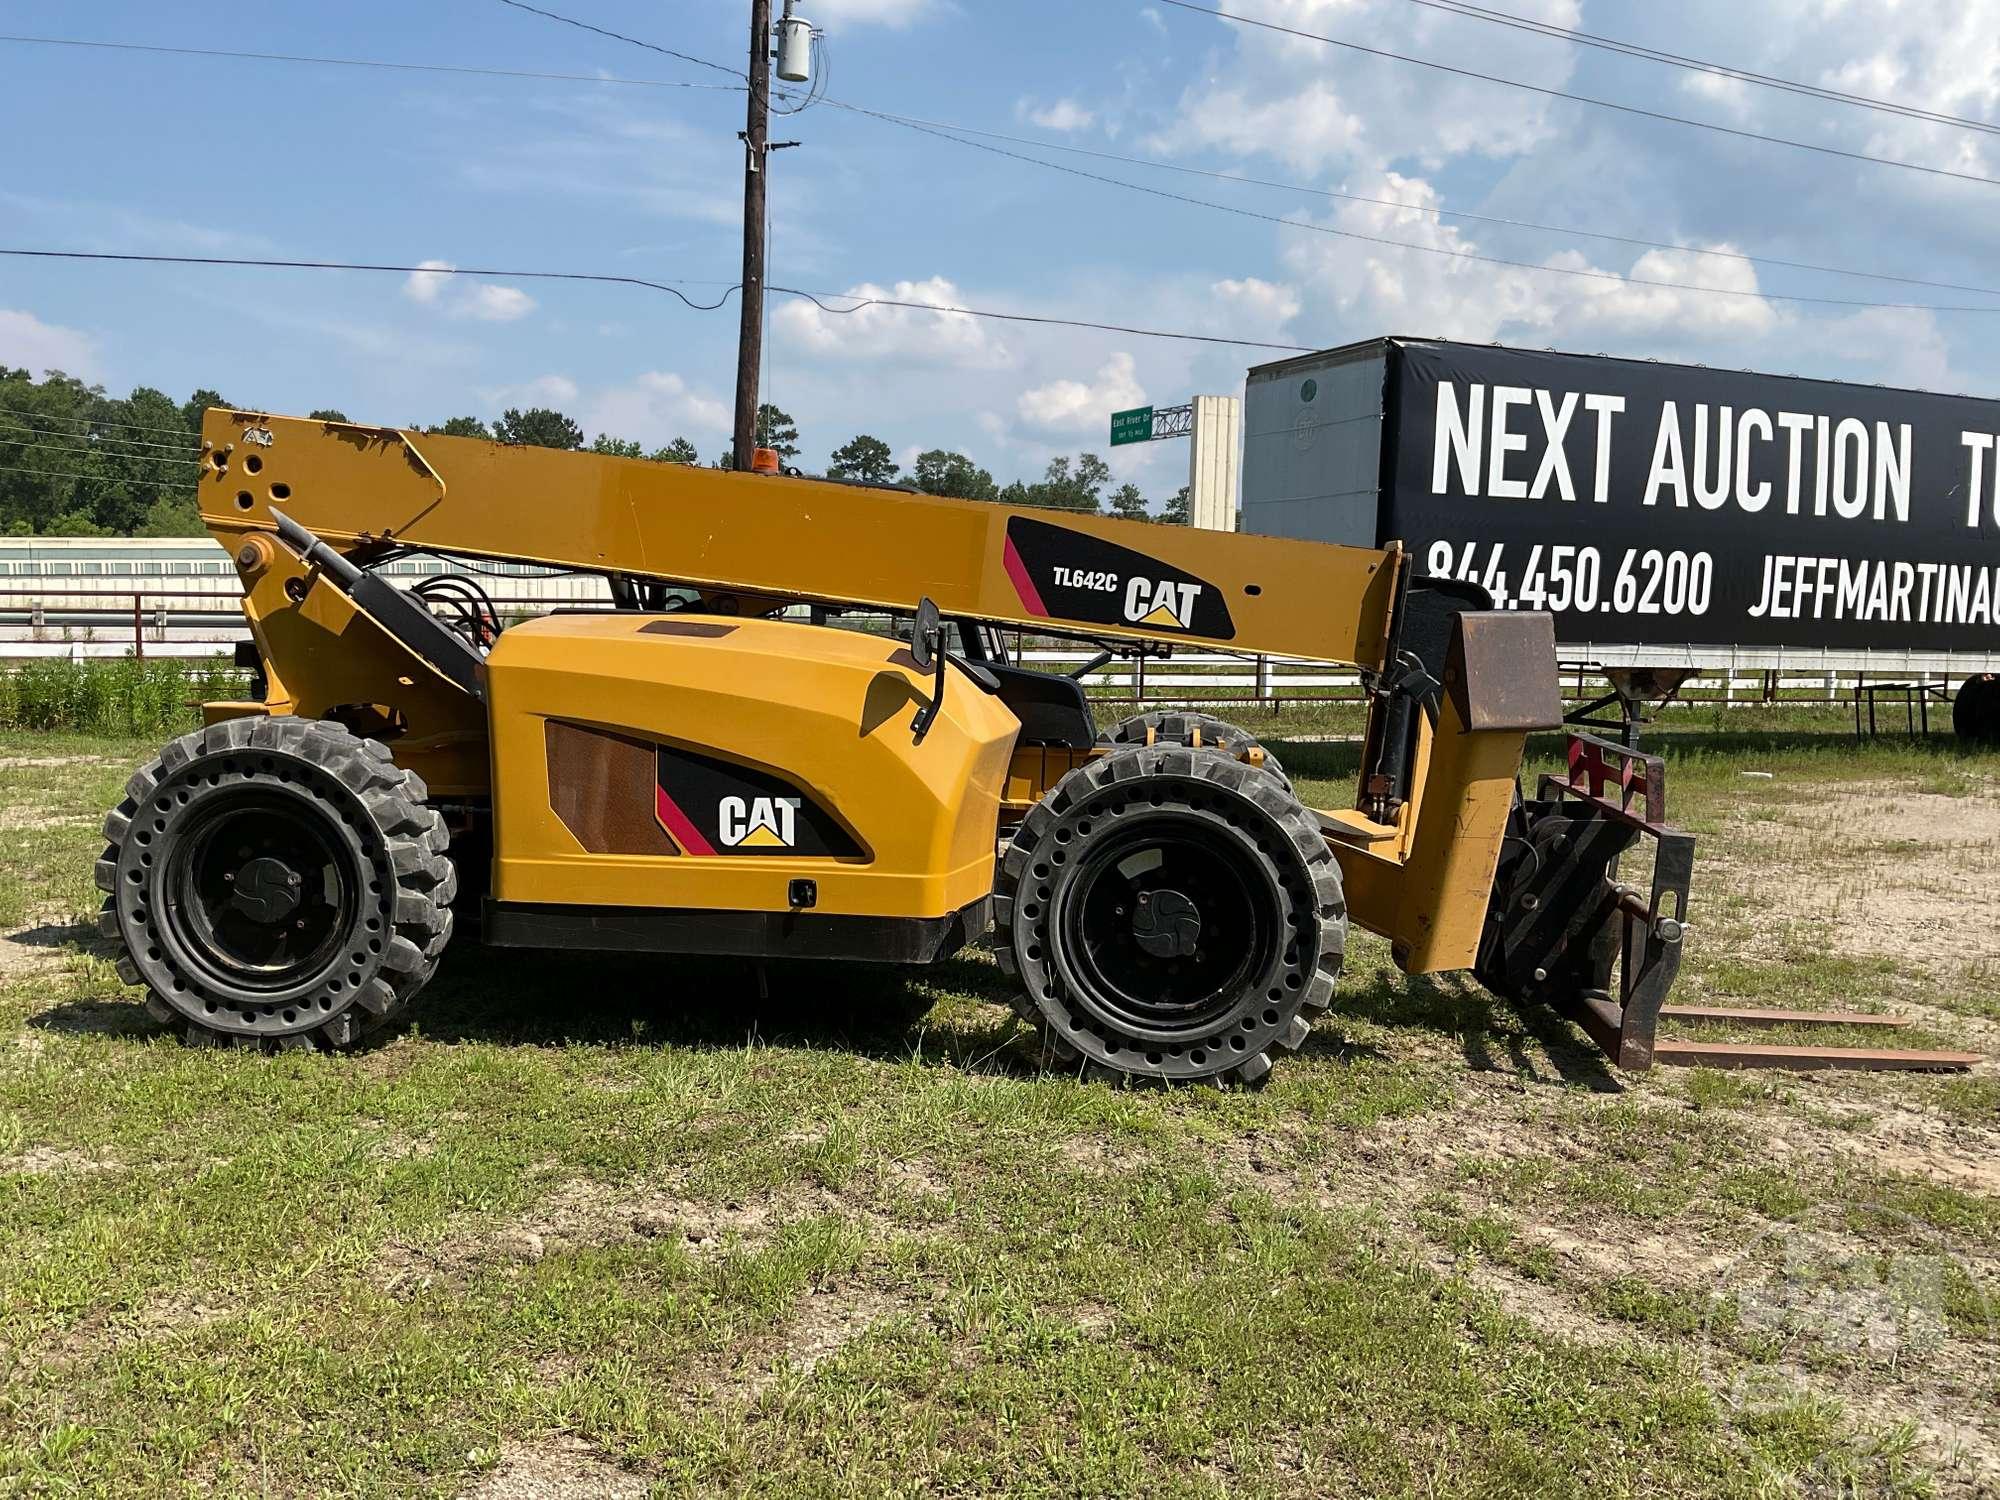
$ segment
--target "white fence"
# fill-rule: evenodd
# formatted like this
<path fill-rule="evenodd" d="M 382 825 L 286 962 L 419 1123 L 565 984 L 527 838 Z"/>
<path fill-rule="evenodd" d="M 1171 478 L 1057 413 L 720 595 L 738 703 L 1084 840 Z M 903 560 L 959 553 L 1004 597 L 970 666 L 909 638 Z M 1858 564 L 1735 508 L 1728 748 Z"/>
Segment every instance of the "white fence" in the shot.
<path fill-rule="evenodd" d="M 154 657 L 200 659 L 229 654 L 248 635 L 240 613 L 240 590 L 232 569 L 228 573 L 125 580 L 99 575 L 0 581 L 0 662 L 53 658 Z M 1142 704 L 1220 704 L 1254 702 L 1273 707 L 1359 700 L 1361 688 L 1354 670 L 1300 658 L 1185 650 L 1163 657 L 1116 658 L 1087 675 L 1086 688 L 1093 698 Z M 1837 668 L 1811 655 L 1789 667 L 1771 652 L 1745 653 L 1687 685 L 1684 701 L 1739 706 L 1776 702 L 1852 704 L 1858 689 L 1891 681 L 1924 683 L 1946 692 L 1966 675 L 1965 663 L 1940 661 L 1938 670 L 1913 670 L 1901 659 L 1863 669 Z M 520 569 L 482 577 L 503 616 L 609 603 L 608 589 L 598 577 L 544 577 Z M 1591 700 L 1606 692 L 1600 666 L 1686 663 L 1697 652 L 1588 648 L 1591 654 L 1565 652 L 1561 687 L 1570 700 Z M 1043 669 L 1071 673 L 1094 659 L 1087 646 L 1009 631 L 1013 659 Z M 390 564 L 384 572 L 405 587 L 453 568 L 426 558 Z M 847 615 L 836 621 L 846 627 L 885 633 L 897 627 L 888 615 Z"/>

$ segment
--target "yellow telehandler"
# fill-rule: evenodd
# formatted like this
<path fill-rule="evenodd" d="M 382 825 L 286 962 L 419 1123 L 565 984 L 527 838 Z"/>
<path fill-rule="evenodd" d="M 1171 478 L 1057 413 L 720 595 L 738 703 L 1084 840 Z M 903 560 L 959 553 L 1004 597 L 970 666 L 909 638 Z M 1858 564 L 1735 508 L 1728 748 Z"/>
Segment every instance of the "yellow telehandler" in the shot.
<path fill-rule="evenodd" d="M 1516 791 L 1526 736 L 1563 724 L 1549 616 L 1493 610 L 1476 587 L 1417 577 L 1406 555 L 933 498 L 894 488 L 730 472 L 216 408 L 203 422 L 201 511 L 240 572 L 258 672 L 253 699 L 204 705 L 205 723 L 136 774 L 105 828 L 103 926 L 155 1014 L 194 1043 L 272 1048 L 346 1048 L 406 1012 L 439 963 L 459 915 L 497 946 L 928 963 L 987 935 L 1049 1060 L 1087 1073 L 1256 1085 L 1334 1003 L 1349 921 L 1385 936 L 1408 973 L 1471 969 L 1499 995 L 1560 1008 L 1628 1069 L 1653 1061 L 1655 1022 L 1679 962 L 1693 840 L 1666 823 L 1660 762 L 1584 736 L 1532 799 Z M 1352 664 L 1363 672 L 1369 708 L 1354 806 L 1320 811 L 1303 806 L 1275 757 L 1244 731 L 1201 713 L 1145 713 L 1100 735 L 1079 682 L 1008 661 L 1001 627 L 1154 654 L 1182 645 Z M 604 578 L 612 603 L 507 624 L 477 580 L 497 564 Z M 411 553 L 456 560 L 463 574 L 405 592 L 380 570 Z M 846 610 L 908 620 L 896 638 L 817 623 Z M 1618 861 L 1643 840 L 1653 846 L 1643 889 L 1619 882 Z"/>

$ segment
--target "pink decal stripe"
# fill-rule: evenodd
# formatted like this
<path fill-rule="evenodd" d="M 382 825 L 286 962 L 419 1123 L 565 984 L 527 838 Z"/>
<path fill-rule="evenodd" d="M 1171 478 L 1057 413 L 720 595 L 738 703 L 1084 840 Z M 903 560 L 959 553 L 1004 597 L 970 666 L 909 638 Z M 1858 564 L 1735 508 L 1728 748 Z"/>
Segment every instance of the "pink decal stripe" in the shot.
<path fill-rule="evenodd" d="M 1012 538 L 1008 537 L 1005 542 L 1004 553 L 1004 564 L 1025 608 L 1032 614 L 1046 619 L 1050 616 L 1037 587 L 1020 556 Z"/>
<path fill-rule="evenodd" d="M 670 797 L 664 787 L 657 787 L 656 792 L 656 812 L 659 820 L 678 844 L 690 855 L 712 856 L 717 852 L 686 815 Z"/>

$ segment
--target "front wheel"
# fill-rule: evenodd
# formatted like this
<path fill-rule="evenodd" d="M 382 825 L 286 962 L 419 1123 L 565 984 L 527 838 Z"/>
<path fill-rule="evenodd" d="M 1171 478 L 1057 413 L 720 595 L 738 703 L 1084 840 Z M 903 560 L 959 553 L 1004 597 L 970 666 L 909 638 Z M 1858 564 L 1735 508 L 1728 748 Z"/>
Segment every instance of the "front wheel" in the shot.
<path fill-rule="evenodd" d="M 430 976 L 450 935 L 455 884 L 442 818 L 427 805 L 422 779 L 395 766 L 386 748 L 330 722 L 278 716 L 227 721 L 178 738 L 128 782 L 126 797 L 105 821 L 106 848 L 96 867 L 102 932 L 125 949 L 118 968 L 127 982 L 147 986 L 149 1011 L 192 1043 L 312 1049 L 349 1047 L 399 1016 Z"/>
<path fill-rule="evenodd" d="M 1314 820 L 1282 783 L 1239 761 L 1193 749 L 1155 746 L 1123 749 L 1070 772 L 1024 819 L 1001 866 L 995 909 L 997 958 L 1024 986 L 1016 1009 L 1039 1028 L 1046 1053 L 1053 1061 L 1135 1078 L 1260 1084 L 1278 1056 L 1298 1050 L 1313 1020 L 1329 1008 L 1344 952 L 1346 917 L 1340 872 Z"/>

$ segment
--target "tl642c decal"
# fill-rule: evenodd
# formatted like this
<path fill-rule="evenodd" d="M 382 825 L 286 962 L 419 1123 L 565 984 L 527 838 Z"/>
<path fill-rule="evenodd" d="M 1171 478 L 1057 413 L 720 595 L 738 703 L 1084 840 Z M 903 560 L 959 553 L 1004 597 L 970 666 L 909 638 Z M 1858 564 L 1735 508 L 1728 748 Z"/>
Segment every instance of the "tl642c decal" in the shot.
<path fill-rule="evenodd" d="M 1234 623 L 1222 592 L 1207 581 L 1138 551 L 1065 527 L 1017 516 L 1007 522 L 1005 567 L 1027 614 L 1052 621 L 1143 628 L 1220 640 L 1234 638 Z"/>

